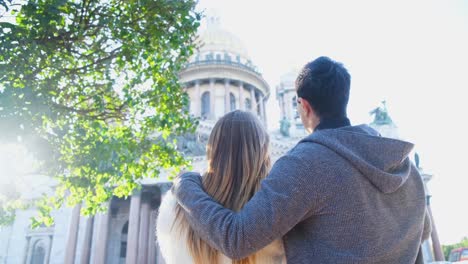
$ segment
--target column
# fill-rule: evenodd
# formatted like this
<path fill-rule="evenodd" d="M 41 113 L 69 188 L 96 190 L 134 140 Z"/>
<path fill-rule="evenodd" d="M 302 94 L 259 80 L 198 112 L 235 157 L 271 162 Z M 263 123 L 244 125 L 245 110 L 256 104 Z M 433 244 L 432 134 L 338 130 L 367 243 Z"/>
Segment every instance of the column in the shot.
<path fill-rule="evenodd" d="M 251 87 L 250 94 L 251 92 L 251 97 L 252 111 L 253 113 L 258 114 L 257 109 L 257 103 L 255 95 L 255 90 L 254 92 L 255 88 L 253 87 Z"/>
<path fill-rule="evenodd" d="M 160 250 L 159 249 L 158 247 L 157 254 L 157 262 L 155 263 L 161 264 L 165 264 L 165 261 L 162 255 Z"/>
<path fill-rule="evenodd" d="M 292 101 L 294 97 L 293 97 L 294 95 L 292 93 L 288 93 L 286 97 L 285 95 L 285 101 L 286 109 L 285 107 L 286 112 L 287 120 L 288 118 L 291 122 L 295 119 L 294 116 L 294 107 Z"/>
<path fill-rule="evenodd" d="M 26 244 L 25 251 L 22 263 L 25 264 L 30 263 L 28 262 L 29 254 L 29 250 L 31 237 L 29 236 L 26 237 L 27 242 Z M 11 238 L 11 233 L 10 236 Z M 7 255 L 6 257 L 8 257 Z"/>
<path fill-rule="evenodd" d="M 33 237 L 29 237 L 30 242 L 29 243 L 29 247 L 26 254 L 26 260 L 25 264 L 27 264 L 31 263 L 31 260 L 32 256 L 34 247 L 34 243 L 37 242 L 38 241 L 31 238 Z M 31 241 L 32 239 L 34 241 L 32 241 L 33 243 L 31 243 Z"/>
<path fill-rule="evenodd" d="M 200 83 L 197 79 L 195 82 L 195 98 L 193 101 L 193 114 L 196 116 L 201 116 L 201 106 L 202 108 L 201 99 Z"/>
<path fill-rule="evenodd" d="M 48 237 L 48 245 L 47 252 L 45 258 L 45 262 L 43 262 L 48 264 L 50 261 L 50 257 L 52 246 L 53 241 L 53 237 L 54 236 L 50 235 Z"/>
<path fill-rule="evenodd" d="M 225 109 L 224 113 L 226 114 L 227 113 L 231 110 L 230 107 L 230 98 L 229 85 L 229 81 L 227 78 L 224 82 L 225 89 L 224 90 L 225 95 L 224 98 L 225 105 Z"/>
<path fill-rule="evenodd" d="M 155 226 L 156 228 L 157 211 L 155 210 L 151 210 L 150 214 L 149 225 L 149 230 L 148 251 L 148 258 L 146 263 L 156 263 L 156 256 L 157 252 L 156 237 L 155 232 L 156 234 Z"/>
<path fill-rule="evenodd" d="M 214 120 L 215 118 L 215 105 L 216 97 L 215 84 L 215 80 L 213 79 L 211 79 L 209 80 L 210 84 L 210 105 L 211 103 L 210 110 L 210 119 Z"/>
<path fill-rule="evenodd" d="M 239 91 L 239 109 L 241 110 L 245 110 L 245 106 L 244 91 L 243 82 L 240 82 Z"/>
<path fill-rule="evenodd" d="M 437 231 L 432 213 L 432 211 L 430 205 L 427 205 L 427 210 L 428 210 L 432 226 L 431 225 L 432 229 L 431 236 L 435 261 L 443 261 L 445 260 L 440 243 Z"/>
<path fill-rule="evenodd" d="M 279 99 L 280 109 L 281 113 L 280 117 L 282 120 L 285 116 L 286 117 L 285 109 L 284 100 L 284 94 L 280 94 Z"/>
<path fill-rule="evenodd" d="M 68 234 L 68 238 L 66 246 L 65 257 L 65 262 L 63 263 L 69 264 L 73 264 L 75 260 L 76 250 L 77 241 L 80 216 L 81 204 L 78 204 L 73 208 L 70 225 Z"/>
<path fill-rule="evenodd" d="M 262 95 L 261 94 L 259 98 L 259 102 L 260 112 L 261 120 L 265 123 L 266 118 L 265 120 L 264 104 L 264 96 Z"/>
<path fill-rule="evenodd" d="M 86 225 L 85 236 L 82 249 L 81 264 L 86 264 L 90 263 L 91 248 L 92 240 L 92 236 L 94 225 L 94 216 L 89 216 L 86 222 Z"/>
<path fill-rule="evenodd" d="M 143 199 L 141 207 L 140 218 L 139 242 L 138 247 L 138 262 L 136 263 L 146 263 L 148 256 L 148 246 L 149 232 L 150 232 L 149 228 L 150 206 L 148 199 Z"/>
<path fill-rule="evenodd" d="M 138 191 L 132 195 L 131 198 L 129 216 L 128 234 L 127 245 L 126 260 L 126 264 L 137 264 L 138 235 L 139 231 L 140 213 L 140 207 L 141 195 L 139 191 Z"/>
<path fill-rule="evenodd" d="M 107 247 L 109 227 L 110 214 L 109 213 L 110 206 L 108 206 L 107 211 L 103 213 L 100 213 L 96 215 L 96 223 L 97 233 L 96 246 L 93 247 L 95 251 L 94 250 L 93 259 L 94 259 L 93 263 L 106 263 Z"/>

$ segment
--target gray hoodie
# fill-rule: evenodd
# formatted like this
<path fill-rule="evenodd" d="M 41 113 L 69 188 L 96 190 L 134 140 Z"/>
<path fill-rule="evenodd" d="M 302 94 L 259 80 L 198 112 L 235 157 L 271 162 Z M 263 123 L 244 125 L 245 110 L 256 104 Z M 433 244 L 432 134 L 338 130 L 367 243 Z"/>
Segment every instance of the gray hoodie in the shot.
<path fill-rule="evenodd" d="M 422 240 L 429 236 L 430 226 L 426 212 L 425 195 L 421 176 L 408 157 L 414 145 L 403 141 L 380 137 L 376 131 L 365 125 L 320 130 L 303 139 L 291 150 L 276 162 L 267 178 L 262 181 L 260 189 L 240 212 L 235 212 L 221 206 L 202 190 L 199 174 L 187 173 L 182 176 L 173 189 L 179 202 L 186 210 L 189 222 L 196 232 L 212 246 L 231 258 L 238 259 L 249 255 L 282 236 L 288 263 L 414 263 Z"/>

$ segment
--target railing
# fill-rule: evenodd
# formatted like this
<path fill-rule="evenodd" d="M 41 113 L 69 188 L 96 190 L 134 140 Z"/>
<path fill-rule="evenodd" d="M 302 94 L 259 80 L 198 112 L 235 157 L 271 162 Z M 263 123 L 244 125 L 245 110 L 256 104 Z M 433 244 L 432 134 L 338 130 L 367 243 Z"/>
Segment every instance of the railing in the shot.
<path fill-rule="evenodd" d="M 186 69 L 193 66 L 212 65 L 226 65 L 240 68 L 255 72 L 256 73 L 260 75 L 262 75 L 261 74 L 256 67 L 250 64 L 246 64 L 238 62 L 225 60 L 219 60 L 214 59 L 210 60 L 201 60 L 188 63 L 182 68 Z"/>

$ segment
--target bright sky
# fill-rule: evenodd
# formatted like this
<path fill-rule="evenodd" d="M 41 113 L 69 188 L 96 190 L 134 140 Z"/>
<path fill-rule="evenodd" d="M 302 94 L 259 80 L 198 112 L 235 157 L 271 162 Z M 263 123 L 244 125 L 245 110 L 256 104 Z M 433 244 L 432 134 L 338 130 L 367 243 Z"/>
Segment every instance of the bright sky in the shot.
<path fill-rule="evenodd" d="M 468 174 L 463 162 L 467 162 L 468 143 L 465 126 L 467 112 L 462 89 L 468 87 L 468 2 L 463 0 L 425 1 L 329 1 L 289 0 L 285 1 L 249 0 L 200 0 L 199 9 L 215 10 L 224 28 L 238 36 L 246 46 L 253 61 L 257 65 L 272 89 L 272 94 L 267 105 L 269 128 L 278 127 L 279 111 L 274 90 L 280 77 L 294 67 L 298 68 L 322 54 L 344 63 L 352 75 L 352 83 L 349 113 L 353 123 L 369 123 L 371 119 L 368 113 L 385 99 L 391 115 L 399 130 L 402 137 L 416 144 L 416 151 L 420 153 L 421 165 L 426 171 L 435 175 L 429 185 L 432 196 L 432 208 L 441 243 L 448 244 L 460 241 L 463 236 L 468 236 Z"/>

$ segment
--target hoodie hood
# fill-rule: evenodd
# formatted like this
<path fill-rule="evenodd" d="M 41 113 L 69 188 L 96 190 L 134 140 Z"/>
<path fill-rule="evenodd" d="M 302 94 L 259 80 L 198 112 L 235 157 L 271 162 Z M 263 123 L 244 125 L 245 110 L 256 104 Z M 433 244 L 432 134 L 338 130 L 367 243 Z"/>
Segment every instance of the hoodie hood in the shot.
<path fill-rule="evenodd" d="M 326 129 L 317 131 L 300 141 L 303 142 L 311 142 L 322 145 L 333 151 L 348 161 L 354 167 L 358 170 L 379 190 L 384 193 L 392 193 L 396 191 L 405 183 L 409 176 L 411 171 L 411 162 L 408 157 L 414 146 L 412 143 L 390 138 L 381 137 L 378 132 L 366 125 L 361 125 L 357 126 L 348 126 L 335 129 Z"/>

